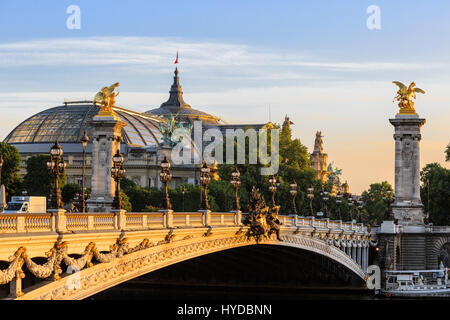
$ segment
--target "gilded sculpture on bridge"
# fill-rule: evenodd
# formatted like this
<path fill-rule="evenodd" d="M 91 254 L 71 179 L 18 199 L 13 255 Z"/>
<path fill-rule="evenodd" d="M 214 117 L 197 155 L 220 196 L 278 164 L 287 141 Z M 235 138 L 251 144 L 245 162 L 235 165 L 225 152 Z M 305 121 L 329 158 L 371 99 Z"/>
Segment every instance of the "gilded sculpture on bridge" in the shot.
<path fill-rule="evenodd" d="M 425 91 L 421 89 L 416 87 L 415 83 L 413 81 L 408 87 L 401 82 L 397 81 L 393 81 L 399 88 L 393 101 L 399 101 L 398 105 L 400 109 L 400 114 L 415 114 L 414 104 L 413 99 L 416 99 L 416 93 L 420 93 L 425 94 Z"/>
<path fill-rule="evenodd" d="M 259 190 L 253 186 L 251 194 L 250 202 L 248 206 L 248 215 L 245 217 L 244 224 L 250 227 L 247 233 L 247 237 L 254 237 L 258 243 L 263 239 L 270 239 L 271 235 L 275 232 L 279 241 L 282 241 L 280 234 L 280 227 L 281 223 L 278 218 L 278 212 L 281 206 L 275 206 L 270 209 L 265 203 L 264 197 L 260 194 Z"/>
<path fill-rule="evenodd" d="M 113 109 L 112 109 L 115 105 L 115 99 L 119 94 L 118 88 L 120 84 L 121 83 L 117 82 L 108 87 L 106 86 L 101 89 L 95 96 L 93 100 L 93 103 L 99 103 L 101 107 L 100 111 L 98 115 L 109 115 L 114 114 Z M 117 89 L 117 92 L 114 91 Z"/>

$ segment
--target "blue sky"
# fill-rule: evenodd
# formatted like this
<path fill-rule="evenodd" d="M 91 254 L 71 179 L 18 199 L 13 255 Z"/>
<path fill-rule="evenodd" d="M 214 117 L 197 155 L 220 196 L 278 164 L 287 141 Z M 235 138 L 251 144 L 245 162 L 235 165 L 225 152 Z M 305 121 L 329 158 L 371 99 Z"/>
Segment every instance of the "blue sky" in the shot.
<path fill-rule="evenodd" d="M 416 110 L 428 120 L 423 128 L 422 165 L 431 162 L 444 163 L 443 149 L 449 141 L 449 99 L 447 94 L 450 84 L 450 3 L 445 1 L 338 1 L 34 1 L 15 1 L 1 0 L 0 5 L 0 107 L 3 117 L 0 135 L 2 139 L 25 117 L 60 103 L 64 99 L 90 97 L 100 88 L 116 81 L 121 81 L 121 95 L 117 103 L 144 112 L 165 102 L 173 74 L 175 52 L 179 50 L 181 79 L 186 101 L 195 107 L 222 117 L 227 122 L 267 122 L 269 104 L 273 121 L 281 122 L 287 113 L 294 122 L 294 133 L 308 148 L 312 148 L 316 129 L 325 134 L 324 146 L 334 164 L 343 170 L 343 179 L 348 180 L 353 191 L 360 192 L 373 182 L 387 180 L 393 183 L 393 150 L 392 129 L 387 119 L 395 115 L 396 109 L 392 99 L 396 90 L 391 80 L 414 81 L 428 93 L 417 98 Z M 381 9 L 381 30 L 368 30 L 366 8 L 375 4 Z M 81 10 L 81 30 L 68 30 L 66 8 L 77 4 Z"/>

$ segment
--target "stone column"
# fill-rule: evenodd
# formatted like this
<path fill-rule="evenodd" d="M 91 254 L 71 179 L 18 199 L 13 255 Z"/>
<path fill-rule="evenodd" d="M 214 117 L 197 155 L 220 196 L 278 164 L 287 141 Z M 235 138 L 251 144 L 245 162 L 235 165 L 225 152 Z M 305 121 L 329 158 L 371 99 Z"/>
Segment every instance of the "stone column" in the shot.
<path fill-rule="evenodd" d="M 357 264 L 361 266 L 362 266 L 362 262 L 361 247 L 358 246 L 356 249 L 357 249 Z"/>
<path fill-rule="evenodd" d="M 389 120 L 395 129 L 394 137 L 395 143 L 395 201 L 392 205 L 392 210 L 394 215 L 394 219 L 398 220 L 399 225 L 417 227 L 423 226 L 423 207 L 420 197 L 420 141 L 421 137 L 420 128 L 425 123 L 425 119 L 421 118 L 416 114 L 397 114 L 395 118 Z M 416 232 L 421 230 L 415 230 Z"/>
<path fill-rule="evenodd" d="M 91 188 L 91 197 L 86 201 L 88 212 L 107 212 L 111 210 L 113 200 L 115 191 L 115 182 L 111 176 L 111 169 L 113 164 L 112 159 L 117 150 L 120 150 L 120 143 L 122 140 L 122 128 L 127 124 L 120 120 L 115 113 L 107 114 L 102 113 L 95 116 L 89 124 L 93 127 L 92 138 L 92 165 Z"/>

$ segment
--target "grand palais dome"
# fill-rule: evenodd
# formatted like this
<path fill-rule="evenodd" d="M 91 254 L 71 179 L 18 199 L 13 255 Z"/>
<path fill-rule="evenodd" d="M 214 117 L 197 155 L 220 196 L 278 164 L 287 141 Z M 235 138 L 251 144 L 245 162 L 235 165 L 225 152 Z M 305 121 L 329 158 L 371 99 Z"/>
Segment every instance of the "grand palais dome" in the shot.
<path fill-rule="evenodd" d="M 65 152 L 75 152 L 77 153 L 82 151 L 80 140 L 86 130 L 88 136 L 92 138 L 92 128 L 89 123 L 101 108 L 89 101 L 75 101 L 73 102 L 65 102 L 63 105 L 44 110 L 30 117 L 17 126 L 6 138 L 4 142 L 16 146 L 21 154 L 32 153 L 47 153 L 56 140 L 61 144 Z M 127 125 L 122 129 L 123 144 L 132 147 L 156 147 L 162 139 L 159 127 L 161 120 L 154 116 L 144 114 L 117 107 L 112 108 L 118 116 Z M 90 150 L 90 143 L 88 147 L 88 153 Z"/>

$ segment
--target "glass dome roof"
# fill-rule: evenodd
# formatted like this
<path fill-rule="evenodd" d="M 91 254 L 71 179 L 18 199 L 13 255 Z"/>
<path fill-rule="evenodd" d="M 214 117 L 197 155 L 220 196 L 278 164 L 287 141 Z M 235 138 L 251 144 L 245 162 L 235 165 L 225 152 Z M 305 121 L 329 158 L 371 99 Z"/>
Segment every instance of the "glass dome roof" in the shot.
<path fill-rule="evenodd" d="M 67 102 L 63 105 L 47 109 L 32 116 L 21 123 L 7 136 L 4 142 L 14 144 L 54 143 L 56 140 L 61 143 L 80 143 L 80 139 L 86 129 L 88 136 L 92 136 L 92 129 L 88 122 L 98 113 L 100 107 L 89 101 L 79 101 L 77 102 Z M 134 146 L 155 146 L 159 144 L 162 138 L 159 128 L 160 119 L 114 106 L 114 110 L 121 120 L 128 124 L 122 129 L 122 134 L 124 143 Z"/>

